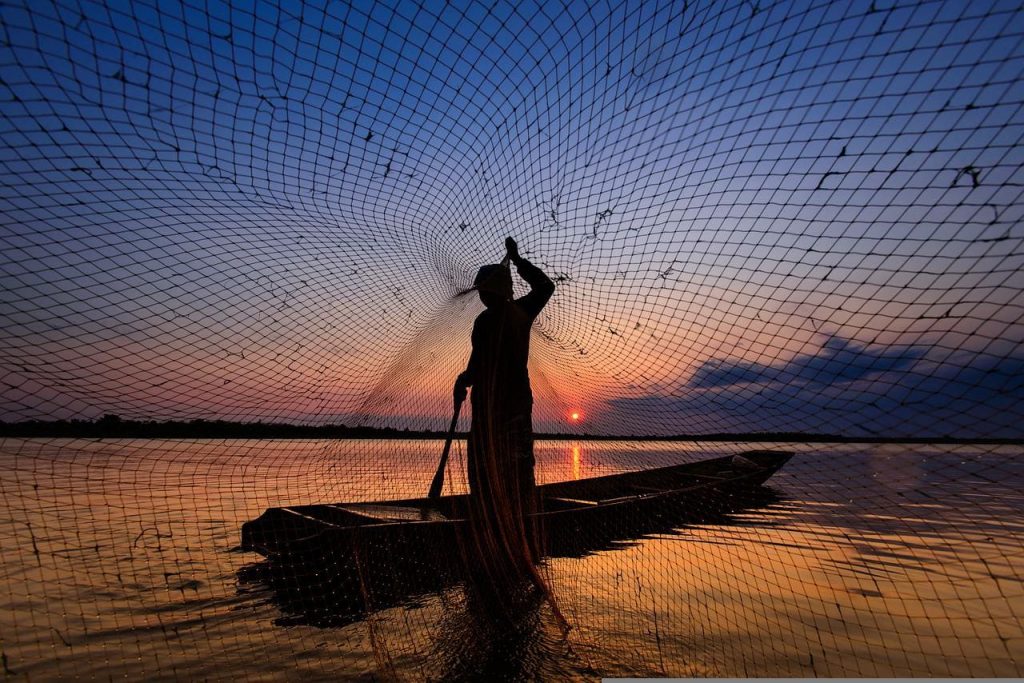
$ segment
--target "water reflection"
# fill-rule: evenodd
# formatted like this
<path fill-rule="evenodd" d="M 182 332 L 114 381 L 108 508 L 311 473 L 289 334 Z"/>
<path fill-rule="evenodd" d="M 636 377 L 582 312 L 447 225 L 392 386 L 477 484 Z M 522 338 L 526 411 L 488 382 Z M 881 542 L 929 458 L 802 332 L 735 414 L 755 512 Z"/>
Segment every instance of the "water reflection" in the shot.
<path fill-rule="evenodd" d="M 344 561 L 337 551 L 301 566 L 254 561 L 255 554 L 225 552 L 238 543 L 238 526 L 274 505 L 423 495 L 441 448 L 435 442 L 238 442 L 9 440 L 0 445 L 0 485 L 8 515 L 0 523 L 5 552 L 0 563 L 0 627 L 8 668 L 27 680 L 79 678 L 146 678 L 172 663 L 175 678 L 201 680 L 230 674 L 237 679 L 377 680 L 393 669 L 401 679 L 471 678 L 475 666 L 497 671 L 512 655 L 492 640 L 503 631 L 527 661 L 507 666 L 550 680 L 606 676 L 765 677 L 1020 677 L 1024 672 L 1024 450 L 1019 446 L 808 445 L 770 481 L 784 499 L 723 514 L 716 523 L 686 523 L 663 532 L 643 530 L 567 544 L 541 563 L 573 628 L 566 643 L 544 604 L 509 627 L 481 622 L 459 573 L 435 574 L 440 558 L 411 545 L 409 566 L 396 569 L 386 546 L 364 558 L 363 573 L 339 571 L 326 562 Z M 711 456 L 719 451 L 669 443 L 581 442 L 581 478 Z M 572 442 L 538 442 L 539 477 L 546 482 L 572 478 Z M 594 667 L 589 675 L 577 662 L 560 671 L 556 659 L 569 648 Z M 752 445 L 723 444 L 720 451 L 737 451 Z"/>
<path fill-rule="evenodd" d="M 720 448 L 698 448 L 695 444 L 671 442 L 592 441 L 574 440 L 539 440 L 535 442 L 534 452 L 537 462 L 537 475 L 539 484 L 573 480 L 577 480 L 643 469 L 667 466 L 733 453 L 738 450 L 735 444 L 729 444 Z M 762 445 L 751 445 L 750 448 L 758 448 Z M 792 450 L 787 443 L 785 450 Z"/>
<path fill-rule="evenodd" d="M 593 674 L 573 653 L 566 635 L 543 592 L 528 582 L 517 586 L 504 586 L 508 592 L 499 605 L 492 604 L 493 591 L 471 583 L 464 584 L 454 598 L 445 601 L 432 644 L 431 655 L 439 681 L 478 681 L 569 680 Z M 508 596 L 515 596 L 515 608 L 510 610 Z"/>

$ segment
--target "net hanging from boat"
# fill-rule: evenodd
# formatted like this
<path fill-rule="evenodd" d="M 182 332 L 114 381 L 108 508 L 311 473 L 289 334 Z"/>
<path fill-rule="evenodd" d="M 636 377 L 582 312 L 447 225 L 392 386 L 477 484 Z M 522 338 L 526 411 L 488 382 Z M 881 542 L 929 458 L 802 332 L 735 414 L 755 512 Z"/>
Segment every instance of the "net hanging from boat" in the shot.
<path fill-rule="evenodd" d="M 1020 583 L 1024 388 L 1022 176 L 1024 17 L 1016 3 L 889 2 L 885 3 L 327 3 L 9 3 L 0 8 L 2 387 L 0 647 L 6 676 L 33 678 L 115 675 L 162 678 L 392 675 L 402 678 L 640 675 L 1020 676 L 1024 668 L 1024 592 Z M 481 265 L 500 262 L 508 235 L 556 287 L 532 328 L 530 365 L 538 484 L 680 466 L 763 449 L 797 452 L 765 486 L 723 491 L 708 483 L 746 476 L 758 456 L 661 475 L 546 489 L 573 517 L 536 562 L 548 599 L 523 598 L 493 622 L 494 605 L 467 580 L 471 552 L 439 530 L 456 509 L 294 507 L 424 498 L 438 463 L 456 377 L 466 366 L 479 297 L 463 294 Z M 242 525 L 272 507 L 310 535 L 357 518 L 375 523 L 286 557 L 237 550 Z M 454 441 L 443 493 L 466 492 L 466 441 Z"/>

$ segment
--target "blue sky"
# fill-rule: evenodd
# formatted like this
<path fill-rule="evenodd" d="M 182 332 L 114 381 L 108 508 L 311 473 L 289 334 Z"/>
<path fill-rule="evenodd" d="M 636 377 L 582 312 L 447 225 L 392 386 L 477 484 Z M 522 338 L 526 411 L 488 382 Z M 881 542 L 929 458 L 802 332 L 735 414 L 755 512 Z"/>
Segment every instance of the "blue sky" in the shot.
<path fill-rule="evenodd" d="M 763 428 L 748 409 L 794 367 L 784 392 L 772 393 L 773 428 L 818 429 L 814 407 L 823 401 L 848 418 L 841 429 L 875 429 L 863 419 L 878 387 L 901 387 L 962 401 L 960 430 L 983 432 L 1004 395 L 992 384 L 1022 357 L 1021 115 L 1024 16 L 1009 2 L 776 3 L 446 3 L 440 11 L 414 3 L 32 3 L 0 8 L 0 158 L 4 295 L 0 366 L 6 374 L 2 418 L 125 416 L 374 421 L 431 427 L 446 410 L 448 386 L 466 359 L 473 306 L 449 301 L 483 262 L 497 261 L 509 233 L 560 284 L 540 322 L 533 346 L 539 424 L 559 429 L 566 411 L 582 408 L 595 431 L 701 432 Z M 800 373 L 815 362 L 836 364 L 833 383 L 807 384 Z M 742 374 L 743 383 L 707 385 L 709 367 Z M 640 420 L 634 406 L 671 405 Z M 920 428 L 910 414 L 884 430 Z"/>

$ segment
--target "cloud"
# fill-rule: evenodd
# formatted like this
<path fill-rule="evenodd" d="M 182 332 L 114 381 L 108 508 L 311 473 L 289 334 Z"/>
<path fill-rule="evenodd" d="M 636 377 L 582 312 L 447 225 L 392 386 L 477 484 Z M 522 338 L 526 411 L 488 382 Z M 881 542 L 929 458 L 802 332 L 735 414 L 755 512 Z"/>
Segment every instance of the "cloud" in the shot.
<path fill-rule="evenodd" d="M 903 347 L 881 351 L 873 351 L 838 337 L 831 337 L 817 354 L 803 354 L 780 364 L 764 364 L 714 359 L 706 361 L 695 372 L 689 383 L 690 387 L 703 388 L 726 387 L 742 384 L 803 383 L 815 385 L 828 385 L 848 383 L 883 373 L 908 367 L 925 355 L 922 349 L 911 347 Z"/>
<path fill-rule="evenodd" d="M 818 354 L 800 356 L 787 363 L 768 365 L 709 361 L 701 366 L 688 384 L 673 395 L 653 394 L 617 398 L 607 401 L 609 422 L 625 426 L 630 433 L 691 434 L 725 432 L 789 431 L 833 434 L 852 437 L 874 436 L 889 437 L 1024 438 L 1024 354 L 1001 356 L 966 352 L 936 359 L 939 350 L 916 347 L 878 351 L 833 338 Z"/>

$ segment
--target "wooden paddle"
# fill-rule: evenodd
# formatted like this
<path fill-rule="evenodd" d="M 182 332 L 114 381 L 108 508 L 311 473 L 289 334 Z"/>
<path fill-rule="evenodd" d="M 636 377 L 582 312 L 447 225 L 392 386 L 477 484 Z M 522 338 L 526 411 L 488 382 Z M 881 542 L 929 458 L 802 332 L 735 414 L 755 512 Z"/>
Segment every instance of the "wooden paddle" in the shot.
<path fill-rule="evenodd" d="M 444 473 L 455 432 L 462 403 L 465 398 L 461 398 L 455 405 L 453 417 L 448 432 L 447 437 L 439 464 L 428 493 L 428 498 L 434 499 L 440 497 L 444 481 Z"/>

